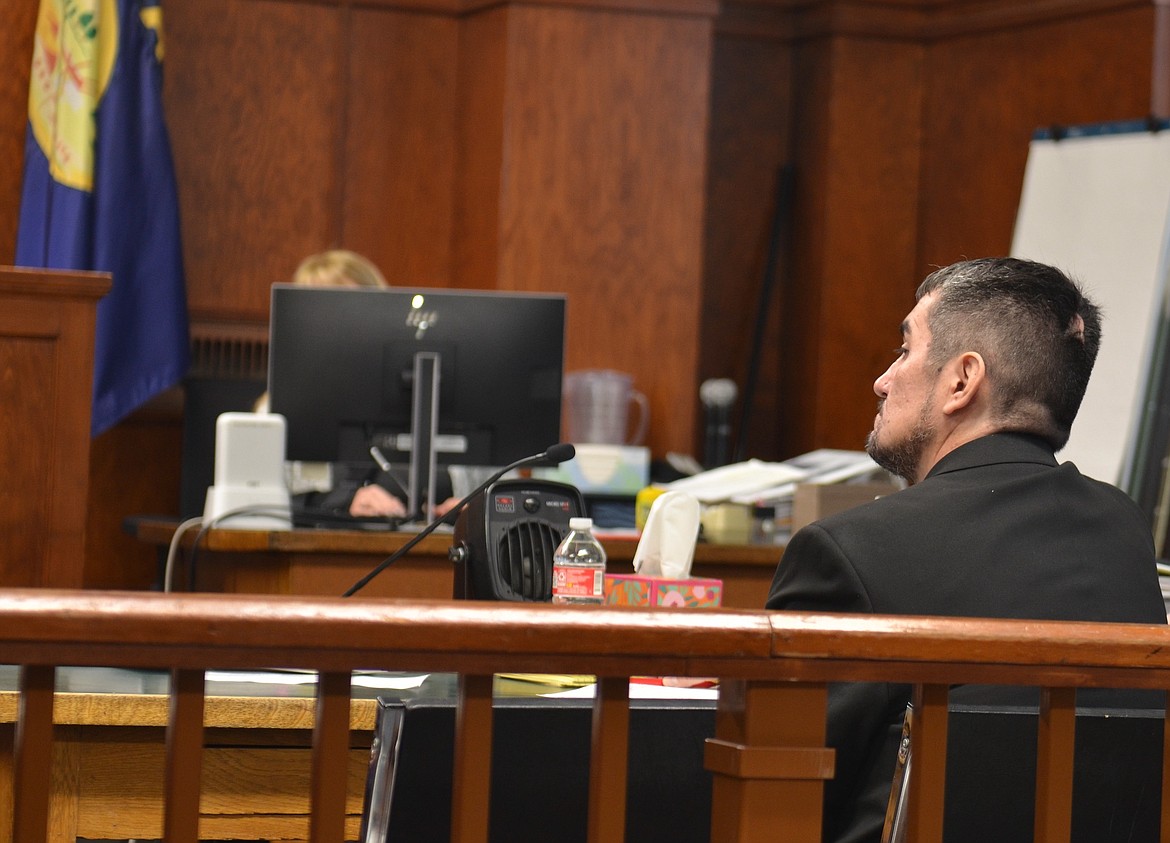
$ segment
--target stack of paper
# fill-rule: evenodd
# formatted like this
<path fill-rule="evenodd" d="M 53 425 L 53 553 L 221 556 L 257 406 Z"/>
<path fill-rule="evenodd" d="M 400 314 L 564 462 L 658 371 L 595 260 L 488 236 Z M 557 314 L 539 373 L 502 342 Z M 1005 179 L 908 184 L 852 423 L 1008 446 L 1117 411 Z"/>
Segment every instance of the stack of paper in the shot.
<path fill-rule="evenodd" d="M 688 492 L 705 504 L 729 502 L 753 505 L 760 502 L 774 503 L 792 498 L 797 483 L 835 483 L 869 479 L 873 475 L 883 471 L 864 451 L 821 449 L 781 462 L 766 462 L 754 459 L 714 469 L 667 484 L 668 489 Z"/>

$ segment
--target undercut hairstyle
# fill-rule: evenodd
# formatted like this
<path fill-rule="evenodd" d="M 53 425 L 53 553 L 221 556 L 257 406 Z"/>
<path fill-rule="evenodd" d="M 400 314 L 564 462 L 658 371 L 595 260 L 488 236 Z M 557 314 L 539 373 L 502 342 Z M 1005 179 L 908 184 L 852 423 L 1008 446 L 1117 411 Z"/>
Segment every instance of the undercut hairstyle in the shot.
<path fill-rule="evenodd" d="M 1079 285 L 1060 270 L 1042 263 L 1012 258 L 987 258 L 960 262 L 933 272 L 918 286 L 917 300 L 933 292 L 936 298 L 928 317 L 931 340 L 927 361 L 939 368 L 958 355 L 971 350 L 983 356 L 992 390 L 993 410 L 1002 429 L 1029 433 L 1044 437 L 1057 451 L 1067 443 L 1071 427 L 1083 399 L 1100 344 L 1101 317 L 1099 308 L 1085 296 Z"/>

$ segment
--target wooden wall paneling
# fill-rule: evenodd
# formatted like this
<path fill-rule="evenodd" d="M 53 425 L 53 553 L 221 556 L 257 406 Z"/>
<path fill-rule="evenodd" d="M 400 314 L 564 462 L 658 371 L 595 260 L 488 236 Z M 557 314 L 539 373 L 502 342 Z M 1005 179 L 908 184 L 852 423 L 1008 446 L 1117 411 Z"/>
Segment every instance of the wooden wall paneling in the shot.
<path fill-rule="evenodd" d="M 505 19 L 504 114 L 500 168 L 497 286 L 502 289 L 563 291 L 569 295 L 566 370 L 601 366 L 630 372 L 652 403 L 649 443 L 654 453 L 694 448 L 702 236 L 712 16 L 629 13 L 614 11 L 519 6 L 510 8 Z"/>
<path fill-rule="evenodd" d="M 124 528 L 125 518 L 135 515 L 175 515 L 179 513 L 182 426 L 178 421 L 178 410 L 164 400 L 158 400 L 92 440 L 90 452 L 90 488 L 87 511 L 84 587 L 89 588 L 118 589 L 147 589 L 159 584 L 162 567 L 159 550 L 135 539 Z"/>
<path fill-rule="evenodd" d="M 822 391 L 814 423 L 818 439 L 830 447 L 861 448 L 872 425 L 876 398 L 871 390 L 874 379 L 891 363 L 900 339 L 899 325 L 914 304 L 911 294 L 918 282 L 915 271 L 921 139 L 923 47 L 913 42 L 859 39 L 841 44 L 838 95 L 833 106 L 834 162 L 828 190 L 836 212 L 828 227 L 821 335 L 825 338 L 816 375 Z"/>
<path fill-rule="evenodd" d="M 811 407 L 815 406 L 817 349 L 814 338 L 820 327 L 812 321 L 819 319 L 822 311 L 820 279 L 824 274 L 825 227 L 823 223 L 829 216 L 830 203 L 823 186 L 830 164 L 830 125 L 822 105 L 828 101 L 832 89 L 830 63 L 824 58 L 829 45 L 823 42 L 804 42 L 794 46 L 792 119 L 799 129 L 794 127 L 792 145 L 795 165 L 793 215 L 789 271 L 781 276 L 783 295 L 781 342 L 781 370 L 779 392 L 788 399 L 781 404 L 777 425 L 781 454 L 790 455 L 809 450 L 809 443 L 814 442 Z"/>
<path fill-rule="evenodd" d="M 1009 251 L 1032 131 L 1043 126 L 1143 118 L 1150 109 L 1154 4 L 1141 8 L 1051 21 L 1020 28 L 949 37 L 929 46 L 923 149 L 920 274 L 964 257 L 1004 254 Z"/>
<path fill-rule="evenodd" d="M 83 581 L 95 322 L 98 299 L 111 288 L 108 274 L 2 268 L 0 272 L 0 405 L 3 409 L 3 435 L 0 440 L 0 532 L 0 582 L 5 586 L 81 587 Z"/>
<path fill-rule="evenodd" d="M 793 271 L 788 280 L 784 351 L 788 377 L 782 389 L 786 410 L 781 430 L 785 453 L 798 453 L 818 447 L 862 448 L 874 414 L 873 381 L 888 365 L 898 342 L 898 325 L 911 307 L 915 280 L 923 47 L 909 40 L 845 36 L 809 40 L 799 44 L 796 87 L 800 91 L 793 121 L 800 129 L 797 142 L 798 179 Z"/>
<path fill-rule="evenodd" d="M 791 37 L 782 27 L 744 26 L 738 22 L 741 9 L 725 7 L 716 25 L 712 65 L 712 83 L 698 380 L 727 376 L 736 382 L 740 392 L 733 414 L 735 440 L 744 435 L 743 455 L 766 459 L 781 459 L 778 418 L 780 410 L 780 324 L 783 265 L 777 270 L 760 355 L 757 381 L 747 431 L 739 430 L 758 309 L 770 245 L 776 201 L 776 184 L 781 166 L 791 161 L 792 57 Z M 789 257 L 791 218 L 783 230 L 779 256 L 783 262 Z M 780 24 L 787 18 L 776 15 Z"/>
<path fill-rule="evenodd" d="M 446 287 L 452 284 L 452 240 L 456 161 L 458 22 L 453 16 L 359 9 L 352 10 L 352 47 L 347 78 L 343 220 L 341 242 L 375 260 L 391 284 Z"/>
<path fill-rule="evenodd" d="M 341 120 L 343 81 L 348 45 L 342 26 L 343 10 L 327 5 L 261 0 L 169 0 L 166 6 L 167 44 L 165 104 L 175 157 L 182 218 L 190 310 L 194 318 L 267 320 L 271 282 L 287 280 L 303 256 L 337 244 L 340 237 L 341 180 L 338 170 L 344 126 Z"/>
<path fill-rule="evenodd" d="M 8 0 L 5 11 L 5 26 L 0 29 L 0 63 L 3 71 L 0 75 L 0 265 L 11 265 L 14 259 L 23 166 L 33 37 L 39 4 L 37 0 Z"/>
<path fill-rule="evenodd" d="M 500 188 L 504 164 L 504 144 L 508 77 L 506 73 L 510 15 L 509 7 L 501 6 L 471 14 L 460 21 L 458 49 L 458 151 L 452 251 L 455 261 L 454 286 L 475 289 L 493 289 L 499 281 L 500 229 Z"/>

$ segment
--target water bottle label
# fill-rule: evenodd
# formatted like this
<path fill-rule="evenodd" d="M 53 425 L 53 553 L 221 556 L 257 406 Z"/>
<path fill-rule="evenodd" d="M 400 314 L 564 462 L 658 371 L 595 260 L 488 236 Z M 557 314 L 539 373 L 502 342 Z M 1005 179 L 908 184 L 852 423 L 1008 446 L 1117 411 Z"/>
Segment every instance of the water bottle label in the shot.
<path fill-rule="evenodd" d="M 604 571 L 585 567 L 553 566 L 553 596 L 582 597 L 600 599 L 604 596 Z"/>

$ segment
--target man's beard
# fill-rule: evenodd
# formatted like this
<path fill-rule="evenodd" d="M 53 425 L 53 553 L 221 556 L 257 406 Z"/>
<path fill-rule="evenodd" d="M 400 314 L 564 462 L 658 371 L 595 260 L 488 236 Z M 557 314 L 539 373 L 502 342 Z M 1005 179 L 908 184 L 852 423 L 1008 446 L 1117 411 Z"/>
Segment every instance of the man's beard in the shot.
<path fill-rule="evenodd" d="M 917 482 L 917 475 L 925 448 L 934 436 L 935 428 L 931 421 L 931 407 L 929 403 L 922 408 L 914 427 L 907 436 L 896 442 L 879 445 L 877 441 L 876 430 L 870 432 L 866 444 L 866 452 L 878 465 L 897 476 L 902 478 L 912 485 Z M 884 401 L 879 404 L 879 415 Z"/>

